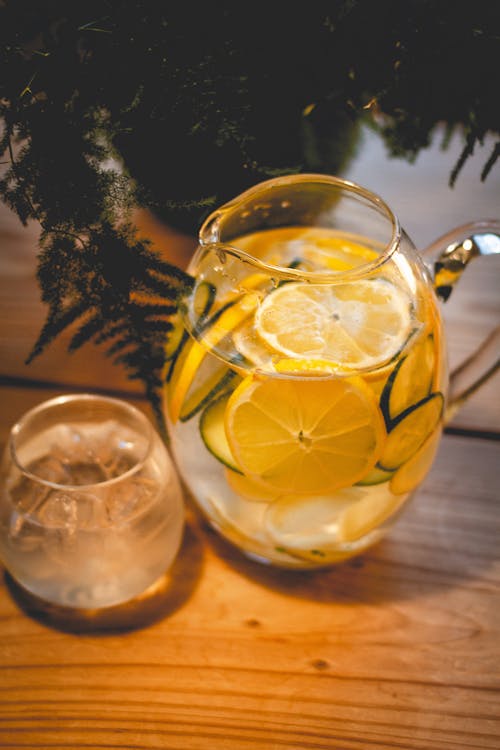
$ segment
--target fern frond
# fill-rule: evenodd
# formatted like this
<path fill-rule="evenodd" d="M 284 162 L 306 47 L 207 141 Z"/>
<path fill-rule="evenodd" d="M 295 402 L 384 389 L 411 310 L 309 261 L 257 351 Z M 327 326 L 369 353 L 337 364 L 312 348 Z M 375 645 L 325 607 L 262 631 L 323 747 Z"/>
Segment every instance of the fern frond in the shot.
<path fill-rule="evenodd" d="M 76 304 L 63 311 L 56 308 L 50 309 L 47 319 L 41 330 L 37 340 L 34 345 L 26 360 L 26 364 L 30 363 L 43 352 L 50 343 L 67 328 L 71 325 L 88 311 L 87 303 L 80 299 Z"/>
<path fill-rule="evenodd" d="M 102 319 L 98 313 L 94 313 L 79 329 L 72 337 L 68 345 L 68 351 L 74 351 L 93 339 L 106 328 L 108 321 Z"/>
<path fill-rule="evenodd" d="M 164 347 L 173 327 L 171 318 L 177 312 L 179 299 L 192 282 L 191 276 L 177 268 L 169 277 L 172 266 L 159 260 L 146 243 L 138 242 L 131 225 L 112 226 L 107 222 L 102 225 L 92 227 L 77 239 L 58 232 L 45 231 L 43 251 L 40 255 L 38 273 L 44 292 L 44 299 L 49 305 L 49 315 L 28 361 L 40 355 L 49 343 L 64 330 L 81 321 L 78 330 L 71 336 L 68 346 L 70 352 L 89 342 L 106 347 L 105 352 L 114 362 L 126 368 L 129 378 L 142 381 L 148 398 L 159 417 L 159 390 L 161 384 L 160 375 L 164 362 Z M 64 267 L 65 273 L 54 273 Z"/>

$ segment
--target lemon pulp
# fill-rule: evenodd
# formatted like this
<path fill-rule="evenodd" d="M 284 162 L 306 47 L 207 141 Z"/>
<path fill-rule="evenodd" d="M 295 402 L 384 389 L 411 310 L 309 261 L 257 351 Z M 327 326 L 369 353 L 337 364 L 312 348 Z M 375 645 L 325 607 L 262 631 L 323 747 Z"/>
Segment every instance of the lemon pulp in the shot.
<path fill-rule="evenodd" d="M 315 359 L 329 360 L 348 369 L 377 367 L 393 358 L 401 349 L 410 334 L 412 321 L 410 301 L 407 296 L 392 283 L 380 278 L 334 285 L 296 282 L 287 284 L 268 295 L 259 307 L 255 316 L 255 327 L 258 334 L 269 347 L 290 358 Z"/>
<path fill-rule="evenodd" d="M 382 451 L 385 438 L 385 431 L 382 417 L 372 393 L 362 380 L 355 377 L 318 379 L 258 378 L 249 375 L 235 390 L 229 399 L 225 415 L 225 431 L 233 455 L 239 468 L 248 476 L 280 491 L 300 493 L 321 493 L 352 485 L 364 476 L 374 466 Z M 303 370 L 307 373 L 307 362 Z"/>

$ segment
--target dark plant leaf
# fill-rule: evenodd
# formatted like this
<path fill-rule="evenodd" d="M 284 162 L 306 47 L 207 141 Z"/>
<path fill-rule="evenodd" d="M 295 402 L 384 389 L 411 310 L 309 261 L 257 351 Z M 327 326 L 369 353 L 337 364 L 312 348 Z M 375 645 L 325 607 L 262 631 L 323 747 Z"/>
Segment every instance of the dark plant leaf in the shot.
<path fill-rule="evenodd" d="M 163 259 L 134 231 L 133 208 L 147 208 L 171 225 L 194 235 L 210 211 L 260 180 L 284 173 L 312 171 L 341 174 L 357 146 L 360 124 L 367 123 L 381 135 L 391 155 L 411 160 L 428 145 L 437 126 L 444 124 L 449 134 L 460 131 L 465 147 L 449 178 L 452 185 L 475 147 L 488 134 L 499 133 L 498 99 L 499 20 L 497 3 L 486 0 L 464 3 L 439 0 L 333 0 L 326 4 L 267 5 L 265 18 L 257 12 L 243 14 L 237 4 L 223 1 L 217 5 L 176 3 L 153 3 L 147 0 L 82 0 L 42 3 L 32 0 L 2 0 L 0 14 L 0 198 L 16 212 L 23 224 L 35 219 L 41 226 L 38 282 L 49 313 L 28 360 L 40 355 L 53 339 L 68 328 L 72 350 L 90 342 L 105 346 L 134 379 L 140 378 L 158 416 L 160 375 L 173 312 L 193 281 L 188 274 Z M 484 165 L 481 180 L 490 173 L 499 155 L 498 144 Z"/>

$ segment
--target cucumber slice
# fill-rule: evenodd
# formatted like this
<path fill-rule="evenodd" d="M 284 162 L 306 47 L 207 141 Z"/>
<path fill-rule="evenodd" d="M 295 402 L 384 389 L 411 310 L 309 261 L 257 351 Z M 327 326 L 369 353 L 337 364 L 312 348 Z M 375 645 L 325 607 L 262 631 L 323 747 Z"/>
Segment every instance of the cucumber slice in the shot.
<path fill-rule="evenodd" d="M 236 464 L 226 437 L 224 425 L 224 415 L 226 407 L 230 394 L 226 392 L 207 406 L 201 415 L 199 427 L 201 436 L 208 451 L 220 462 L 237 473 L 242 475 L 242 472 Z"/>
<path fill-rule="evenodd" d="M 171 421 L 175 423 L 178 419 L 186 397 L 193 383 L 197 373 L 209 351 L 213 349 L 227 336 L 247 317 L 254 311 L 258 303 L 258 295 L 250 292 L 244 296 L 229 303 L 214 314 L 204 327 L 202 343 L 196 339 L 191 339 L 189 344 L 184 346 L 173 363 L 168 385 L 168 410 Z"/>
<path fill-rule="evenodd" d="M 389 377 L 383 389 L 380 399 L 380 405 L 388 430 L 403 412 L 423 399 L 431 393 L 434 379 L 435 363 L 436 358 L 434 337 L 430 334 L 412 348 L 408 354 L 400 360 Z"/>
<path fill-rule="evenodd" d="M 166 342 L 164 346 L 164 351 L 165 361 L 168 362 L 176 355 L 180 347 L 183 335 L 184 335 L 184 325 L 180 314 L 176 313 L 172 320 L 173 327 L 169 334 Z"/>
<path fill-rule="evenodd" d="M 205 316 L 199 319 L 192 332 L 197 336 L 204 335 L 221 317 L 226 311 L 234 306 L 238 300 L 233 299 L 226 302 L 220 307 L 209 317 Z"/>
<path fill-rule="evenodd" d="M 172 380 L 175 369 L 178 361 L 181 354 L 185 353 L 186 346 L 187 342 L 190 337 L 186 330 L 182 327 L 182 334 L 178 343 L 177 347 L 173 353 L 167 361 L 168 368 L 167 369 L 165 378 L 165 382 L 168 383 Z"/>
<path fill-rule="evenodd" d="M 186 422 L 211 403 L 216 397 L 229 388 L 233 380 L 238 376 L 236 372 L 225 366 L 222 365 L 186 398 L 182 406 L 179 417 L 181 422 Z"/>
<path fill-rule="evenodd" d="M 381 484 L 390 480 L 393 475 L 393 472 L 389 472 L 376 466 L 376 467 L 369 472 L 364 478 L 356 483 L 357 486 L 369 486 Z"/>
<path fill-rule="evenodd" d="M 192 304 L 193 310 L 198 326 L 203 325 L 204 322 L 214 303 L 216 294 L 216 287 L 212 284 L 206 281 L 201 281 L 195 289 Z"/>
<path fill-rule="evenodd" d="M 238 289 L 231 293 L 228 299 L 208 318 L 207 315 L 209 310 L 202 316 L 198 320 L 193 330 L 194 336 L 199 337 L 206 335 L 206 332 L 214 326 L 223 315 L 226 318 L 231 316 L 226 314 L 227 310 L 235 306 L 245 307 L 245 297 L 247 301 L 253 298 L 249 294 L 249 293 L 261 286 L 263 282 L 267 280 L 266 274 L 256 273 L 250 275 L 240 283 Z M 256 301 L 258 297 L 253 297 Z"/>
<path fill-rule="evenodd" d="M 428 396 L 401 414 L 393 425 L 388 435 L 382 455 L 379 460 L 378 467 L 388 472 L 394 471 L 408 461 L 419 449 L 427 439 L 437 428 L 442 418 L 444 407 L 444 397 L 439 391 Z"/>
<path fill-rule="evenodd" d="M 188 337 L 188 335 L 185 329 L 181 314 L 177 313 L 173 320 L 173 328 L 164 347 L 165 361 L 171 362 L 171 366 L 167 369 L 166 379 L 167 383 L 171 379 L 176 358 L 178 357 Z M 197 286 L 194 295 L 193 307 L 198 321 L 198 325 L 203 325 L 215 301 L 216 289 L 214 285 L 204 281 Z"/>

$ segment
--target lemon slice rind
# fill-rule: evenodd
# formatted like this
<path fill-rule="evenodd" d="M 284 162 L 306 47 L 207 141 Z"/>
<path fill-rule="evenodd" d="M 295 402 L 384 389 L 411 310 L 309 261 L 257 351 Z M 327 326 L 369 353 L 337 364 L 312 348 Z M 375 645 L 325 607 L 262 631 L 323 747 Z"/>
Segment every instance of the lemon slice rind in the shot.
<path fill-rule="evenodd" d="M 255 314 L 255 327 L 259 336 L 268 347 L 287 358 L 328 360 L 335 362 L 337 366 L 349 369 L 367 369 L 379 367 L 390 360 L 402 350 L 412 331 L 412 305 L 408 296 L 388 280 L 380 278 L 336 285 L 291 282 L 268 294 Z"/>

